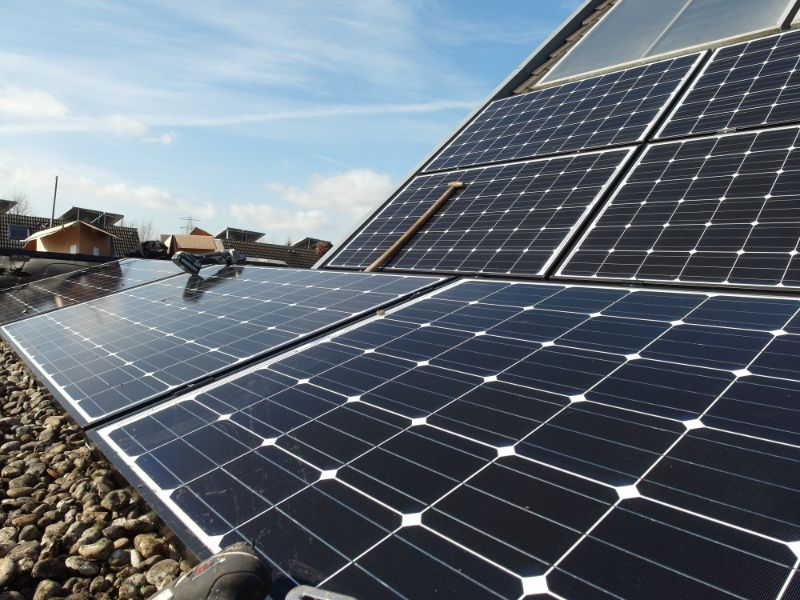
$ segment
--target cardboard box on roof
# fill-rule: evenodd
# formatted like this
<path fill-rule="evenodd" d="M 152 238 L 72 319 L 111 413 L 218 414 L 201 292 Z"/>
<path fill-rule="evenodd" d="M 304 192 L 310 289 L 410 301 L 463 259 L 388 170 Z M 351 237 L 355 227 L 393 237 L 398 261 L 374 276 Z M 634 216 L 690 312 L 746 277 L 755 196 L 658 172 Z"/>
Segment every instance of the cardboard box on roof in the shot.
<path fill-rule="evenodd" d="M 173 254 L 178 251 L 185 251 L 194 254 L 202 254 L 224 250 L 221 240 L 205 235 L 177 234 L 169 236 L 164 242 L 167 247 L 170 254 Z"/>
<path fill-rule="evenodd" d="M 23 249 L 42 252 L 55 252 L 67 254 L 76 254 L 100 256 L 112 256 L 111 240 L 117 236 L 90 224 L 80 221 L 74 221 L 44 229 L 28 236 L 24 241 Z"/>

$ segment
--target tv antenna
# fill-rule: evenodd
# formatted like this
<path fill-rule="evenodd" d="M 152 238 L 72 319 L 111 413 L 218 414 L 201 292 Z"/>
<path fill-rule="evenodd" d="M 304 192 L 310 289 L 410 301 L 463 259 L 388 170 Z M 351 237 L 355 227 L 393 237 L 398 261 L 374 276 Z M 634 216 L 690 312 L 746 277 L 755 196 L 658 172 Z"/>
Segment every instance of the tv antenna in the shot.
<path fill-rule="evenodd" d="M 192 216 L 189 216 L 179 219 L 186 222 L 182 229 L 188 234 L 194 229 L 195 225 L 198 221 L 194 220 Z"/>

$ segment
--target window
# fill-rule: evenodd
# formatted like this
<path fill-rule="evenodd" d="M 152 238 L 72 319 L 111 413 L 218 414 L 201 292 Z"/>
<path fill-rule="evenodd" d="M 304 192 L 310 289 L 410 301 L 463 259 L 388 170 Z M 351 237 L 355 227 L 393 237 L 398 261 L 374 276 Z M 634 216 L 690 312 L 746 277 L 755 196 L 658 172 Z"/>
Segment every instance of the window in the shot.
<path fill-rule="evenodd" d="M 667 0 L 620 0 L 574 49 L 565 55 L 544 80 L 551 81 L 684 49 L 751 32 L 778 28 L 791 2 L 786 0 Z"/>
<path fill-rule="evenodd" d="M 11 224 L 9 226 L 8 236 L 10 240 L 21 241 L 25 239 L 30 235 L 30 231 L 28 227 L 20 225 Z"/>

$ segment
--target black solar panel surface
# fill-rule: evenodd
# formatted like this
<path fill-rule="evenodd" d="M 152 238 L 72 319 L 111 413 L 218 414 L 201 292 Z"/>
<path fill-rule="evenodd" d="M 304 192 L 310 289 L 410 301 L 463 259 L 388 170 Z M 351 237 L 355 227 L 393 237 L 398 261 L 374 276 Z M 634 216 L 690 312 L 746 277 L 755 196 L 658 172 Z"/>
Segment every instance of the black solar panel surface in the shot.
<path fill-rule="evenodd" d="M 213 267 L 202 272 L 204 278 L 176 277 L 2 327 L 5 336 L 81 423 L 90 423 L 138 405 L 191 382 L 200 380 L 243 361 L 276 349 L 422 289 L 441 279 L 377 274 L 345 273 L 254 267 Z"/>
<path fill-rule="evenodd" d="M 497 100 L 488 105 L 476 118 L 425 167 L 424 171 L 451 170 L 457 168 L 579 150 L 626 144 L 642 141 L 698 63 L 701 55 L 692 54 Z"/>
<path fill-rule="evenodd" d="M 252 541 L 288 582 L 314 583 L 361 598 L 518 598 L 550 593 L 556 597 L 777 598 L 791 581 L 800 551 L 799 485 L 800 301 L 795 299 L 464 280 L 319 343 L 98 430 L 92 435 L 134 481 L 138 481 L 190 543 L 207 552 L 241 539 Z"/>
<path fill-rule="evenodd" d="M 330 262 L 331 267 L 367 267 L 395 242 L 446 189 L 449 182 L 460 181 L 466 184 L 411 240 L 384 268 L 449 273 L 490 273 L 540 275 L 551 264 L 571 233 L 587 216 L 631 155 L 629 148 L 564 156 L 417 177 L 357 234 Z"/>
<path fill-rule="evenodd" d="M 715 132 L 722 130 L 760 127 L 800 121 L 800 72 L 797 68 L 800 61 L 800 31 L 786 33 L 721 48 L 714 55 L 658 134 L 659 139 Z"/>
<path fill-rule="evenodd" d="M 32 316 L 101 297 L 119 291 L 182 273 L 181 269 L 168 261 L 124 259 L 39 280 L 23 285 L 0 291 L 0 325 L 12 322 Z"/>
<path fill-rule="evenodd" d="M 800 287 L 800 259 L 797 252 L 800 239 L 800 128 L 792 126 L 746 133 L 663 143 L 651 146 L 596 219 L 558 274 L 562 276 L 749 286 Z"/>

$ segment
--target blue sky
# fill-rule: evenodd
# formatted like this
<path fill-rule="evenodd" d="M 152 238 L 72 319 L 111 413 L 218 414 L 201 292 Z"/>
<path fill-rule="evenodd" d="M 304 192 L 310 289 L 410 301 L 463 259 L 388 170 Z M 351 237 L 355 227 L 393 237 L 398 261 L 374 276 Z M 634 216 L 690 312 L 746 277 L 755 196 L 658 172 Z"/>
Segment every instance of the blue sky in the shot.
<path fill-rule="evenodd" d="M 0 199 L 23 192 L 38 214 L 49 214 L 54 175 L 59 175 L 58 214 L 73 204 L 124 213 L 130 221 L 152 221 L 159 233 L 177 232 L 188 215 L 214 234 L 229 225 L 267 232 L 267 240 L 279 242 L 309 236 L 338 240 L 362 215 L 387 197 L 404 176 L 579 4 L 579 0 L 373 0 L 233 2 L 107 2 L 103 0 L 70 0 L 46 3 L 11 0 L 0 7 Z"/>

